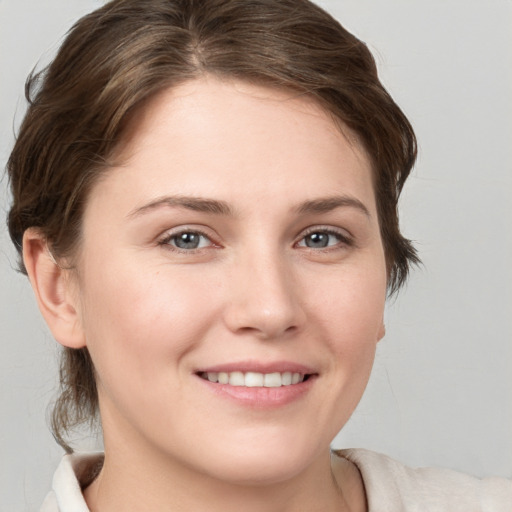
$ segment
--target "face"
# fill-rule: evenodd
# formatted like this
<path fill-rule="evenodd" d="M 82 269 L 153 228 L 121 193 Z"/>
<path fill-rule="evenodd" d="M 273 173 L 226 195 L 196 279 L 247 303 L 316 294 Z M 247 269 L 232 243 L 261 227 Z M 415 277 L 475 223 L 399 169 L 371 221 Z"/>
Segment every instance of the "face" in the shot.
<path fill-rule="evenodd" d="M 226 480 L 267 481 L 283 479 L 309 468 L 328 453 L 329 443 L 350 416 L 365 388 L 382 328 L 386 286 L 386 267 L 379 229 L 369 160 L 347 129 L 343 135 L 332 119 L 310 100 L 294 98 L 291 93 L 235 82 L 222 82 L 211 78 L 188 83 L 158 95 L 135 119 L 113 167 L 92 189 L 83 219 L 83 237 L 76 280 L 80 326 L 95 365 L 106 448 L 123 446 L 181 468 Z"/>

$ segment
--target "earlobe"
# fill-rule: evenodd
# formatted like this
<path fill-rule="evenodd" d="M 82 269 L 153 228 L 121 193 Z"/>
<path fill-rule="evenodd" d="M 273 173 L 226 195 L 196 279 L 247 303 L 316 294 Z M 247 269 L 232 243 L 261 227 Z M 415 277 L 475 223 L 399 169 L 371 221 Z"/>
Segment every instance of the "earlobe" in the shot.
<path fill-rule="evenodd" d="M 81 348 L 85 346 L 85 337 L 82 330 L 77 306 L 73 297 L 69 275 L 70 271 L 60 267 L 52 255 L 43 236 L 36 229 L 30 228 L 24 233 L 23 242 L 23 257 L 25 266 L 41 312 L 55 339 L 64 346 L 71 348 Z"/>
<path fill-rule="evenodd" d="M 385 325 L 383 320 L 380 327 L 377 338 L 377 342 L 381 341 L 384 337 L 386 333 L 386 330 Z"/>

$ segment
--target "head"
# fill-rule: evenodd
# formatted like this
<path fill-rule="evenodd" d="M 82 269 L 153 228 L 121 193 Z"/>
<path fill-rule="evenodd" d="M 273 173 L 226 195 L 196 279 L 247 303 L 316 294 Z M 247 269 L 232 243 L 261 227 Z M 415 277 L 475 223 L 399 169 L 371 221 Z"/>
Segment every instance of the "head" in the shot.
<path fill-rule="evenodd" d="M 29 78 L 26 89 L 29 107 L 8 163 L 13 199 L 8 221 L 11 237 L 22 257 L 23 235 L 28 229 L 37 230 L 57 264 L 73 273 L 77 265 L 84 236 L 83 217 L 95 185 L 108 175 L 123 145 L 130 139 L 142 113 L 167 91 L 179 90 L 186 84 L 210 78 L 261 87 L 311 102 L 329 116 L 342 133 L 350 135 L 369 161 L 379 227 L 385 257 L 388 293 L 395 293 L 405 281 L 410 264 L 417 261 L 415 251 L 399 230 L 397 201 L 416 156 L 415 138 L 410 124 L 379 81 L 374 60 L 365 45 L 342 27 L 326 13 L 306 0 L 256 0 L 249 2 L 233 0 L 115 0 L 80 20 L 71 30 L 51 65 L 41 73 Z M 63 351 L 61 369 L 62 392 L 54 408 L 53 427 L 58 441 L 65 446 L 63 435 L 72 426 L 95 417 L 98 405 L 94 368 L 88 348 L 68 348 Z"/>

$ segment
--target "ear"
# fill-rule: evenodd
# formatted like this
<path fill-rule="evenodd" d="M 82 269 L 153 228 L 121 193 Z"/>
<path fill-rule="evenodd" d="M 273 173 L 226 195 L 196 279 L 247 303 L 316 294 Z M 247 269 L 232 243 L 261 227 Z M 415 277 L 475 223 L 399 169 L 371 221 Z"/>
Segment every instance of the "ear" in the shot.
<path fill-rule="evenodd" d="M 377 342 L 380 342 L 384 337 L 386 333 L 386 329 L 385 326 L 384 321 L 383 319 L 379 329 L 377 338 Z"/>
<path fill-rule="evenodd" d="M 81 348 L 86 345 L 85 338 L 81 325 L 78 309 L 71 286 L 70 271 L 62 268 L 58 265 L 51 253 L 44 237 L 35 228 L 30 228 L 24 232 L 23 243 L 23 257 L 25 266 L 41 312 L 55 339 L 64 346 L 71 348 Z"/>

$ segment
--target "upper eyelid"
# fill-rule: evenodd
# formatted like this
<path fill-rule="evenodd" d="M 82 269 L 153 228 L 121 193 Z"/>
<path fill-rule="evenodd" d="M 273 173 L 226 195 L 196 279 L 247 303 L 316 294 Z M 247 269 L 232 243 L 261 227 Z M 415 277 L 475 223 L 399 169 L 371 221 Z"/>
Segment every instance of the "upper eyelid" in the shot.
<path fill-rule="evenodd" d="M 157 243 L 160 244 L 165 243 L 180 235 L 184 233 L 194 233 L 199 235 L 209 240 L 212 245 L 219 245 L 212 236 L 203 229 L 191 227 L 176 227 L 178 228 L 169 229 L 165 231 L 159 236 L 157 238 Z"/>
<path fill-rule="evenodd" d="M 312 226 L 305 229 L 301 231 L 297 238 L 299 240 L 310 234 L 317 232 L 325 232 L 330 234 L 334 234 L 338 235 L 343 238 L 352 239 L 354 238 L 352 234 L 346 229 L 327 225 L 315 225 L 317 226 Z"/>
<path fill-rule="evenodd" d="M 167 229 L 163 231 L 159 238 L 171 237 L 176 236 L 183 233 L 196 233 L 210 239 L 212 238 L 212 234 L 209 233 L 210 230 L 205 227 L 198 226 L 192 225 L 184 225 L 171 228 Z"/>

